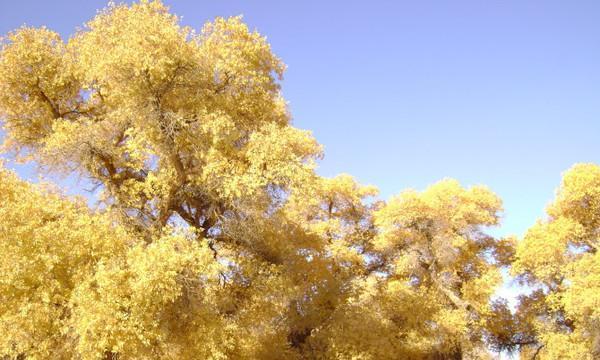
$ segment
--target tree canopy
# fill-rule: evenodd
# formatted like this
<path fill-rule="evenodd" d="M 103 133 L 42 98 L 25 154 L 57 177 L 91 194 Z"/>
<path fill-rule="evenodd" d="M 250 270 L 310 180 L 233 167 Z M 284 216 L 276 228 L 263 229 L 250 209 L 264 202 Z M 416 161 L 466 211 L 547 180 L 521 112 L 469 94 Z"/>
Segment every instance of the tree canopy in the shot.
<path fill-rule="evenodd" d="M 5 131 L 4 149 L 23 161 L 34 161 L 45 172 L 89 178 L 100 193 L 100 203 L 92 207 L 84 199 L 66 196 L 50 184 L 32 184 L 19 179 L 12 171 L 0 166 L 0 334 L 0 359 L 491 359 L 490 349 L 516 351 L 535 359 L 590 359 L 600 355 L 600 260 L 597 254 L 600 219 L 600 166 L 579 164 L 566 173 L 555 202 L 548 209 L 549 218 L 534 225 L 522 241 L 489 235 L 489 228 L 500 224 L 502 201 L 486 186 L 465 187 L 447 178 L 422 191 L 406 190 L 387 201 L 378 200 L 376 187 L 363 185 L 345 174 L 330 178 L 319 176 L 314 169 L 323 151 L 310 132 L 295 128 L 279 88 L 285 67 L 261 35 L 249 29 L 239 17 L 214 19 L 197 32 L 184 26 L 160 1 L 143 1 L 130 5 L 109 5 L 67 41 L 49 29 L 24 27 L 6 35 L 0 53 L 0 115 Z M 515 312 L 493 295 L 502 281 L 501 270 L 510 268 L 516 277 L 531 287 L 532 293 L 522 297 Z"/>

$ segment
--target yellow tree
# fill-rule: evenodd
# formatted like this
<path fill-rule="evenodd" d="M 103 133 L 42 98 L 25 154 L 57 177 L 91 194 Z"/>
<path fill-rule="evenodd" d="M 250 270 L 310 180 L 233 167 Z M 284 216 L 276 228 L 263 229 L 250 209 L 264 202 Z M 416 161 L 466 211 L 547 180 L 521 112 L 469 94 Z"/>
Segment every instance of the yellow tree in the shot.
<path fill-rule="evenodd" d="M 92 210 L 81 200 L 66 197 L 47 186 L 24 183 L 8 170 L 0 171 L 0 331 L 0 357 L 24 359 L 288 359 L 406 359 L 479 358 L 486 356 L 483 344 L 495 310 L 488 300 L 500 281 L 498 270 L 511 256 L 512 242 L 485 235 L 484 228 L 499 223 L 500 199 L 483 187 L 464 188 L 454 181 L 443 181 L 420 193 L 408 190 L 386 204 L 375 200 L 376 188 L 358 184 L 349 174 L 325 179 L 313 171 L 322 149 L 308 132 L 293 128 L 279 85 L 284 68 L 263 37 L 247 28 L 240 18 L 216 19 L 197 33 L 183 26 L 160 1 L 144 1 L 131 5 L 109 5 L 66 42 L 47 28 L 21 28 L 7 35 L 0 53 L 0 114 L 6 131 L 5 148 L 24 160 L 33 160 L 48 172 L 85 176 L 101 190 L 101 205 Z"/>
<path fill-rule="evenodd" d="M 595 359 L 600 357 L 600 257 L 598 253 L 600 224 L 600 166 L 592 164 L 577 164 L 565 173 L 555 199 L 547 208 L 548 218 L 540 221 L 530 228 L 517 248 L 513 271 L 523 282 L 531 287 L 533 293 L 522 297 L 517 313 L 517 318 L 513 342 L 522 346 L 523 357 L 535 359 Z"/>
<path fill-rule="evenodd" d="M 481 359 L 489 356 L 483 341 L 487 333 L 485 320 L 494 314 L 489 299 L 500 282 L 499 268 L 507 264 L 512 253 L 512 241 L 494 239 L 483 231 L 485 227 L 498 224 L 501 201 L 485 187 L 462 188 L 455 180 L 443 180 L 421 193 L 412 190 L 406 191 L 393 198 L 374 212 L 374 222 L 377 231 L 366 259 L 365 276 L 355 278 L 347 301 L 335 311 L 331 321 L 315 336 L 328 358 L 390 359 L 395 358 L 420 359 Z"/>

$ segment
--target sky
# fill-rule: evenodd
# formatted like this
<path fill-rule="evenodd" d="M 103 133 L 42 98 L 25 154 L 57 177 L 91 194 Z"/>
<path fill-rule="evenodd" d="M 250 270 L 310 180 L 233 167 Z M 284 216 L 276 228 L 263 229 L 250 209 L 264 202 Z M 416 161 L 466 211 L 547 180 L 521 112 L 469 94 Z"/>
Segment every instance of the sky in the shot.
<path fill-rule="evenodd" d="M 311 130 L 326 150 L 319 169 L 321 175 L 332 176 L 342 172 L 352 174 L 361 182 L 379 186 L 383 200 L 407 188 L 423 189 L 444 177 L 456 177 L 463 185 L 486 184 L 503 199 L 505 210 L 502 227 L 495 233 L 520 235 L 541 216 L 560 182 L 561 173 L 577 162 L 600 162 L 600 1 L 565 0 L 454 1 L 350 1 L 242 1 L 234 0 L 192 1 L 164 0 L 185 24 L 198 29 L 206 22 L 218 16 L 243 15 L 246 22 L 268 38 L 274 51 L 289 66 L 281 86 L 289 103 L 295 126 Z M 53 1 L 0 0 L 0 35 L 22 25 L 47 26 L 67 38 L 99 9 L 106 5 L 106 1 L 57 0 Z M 31 176 L 29 168 L 18 168 L 23 177 Z"/>

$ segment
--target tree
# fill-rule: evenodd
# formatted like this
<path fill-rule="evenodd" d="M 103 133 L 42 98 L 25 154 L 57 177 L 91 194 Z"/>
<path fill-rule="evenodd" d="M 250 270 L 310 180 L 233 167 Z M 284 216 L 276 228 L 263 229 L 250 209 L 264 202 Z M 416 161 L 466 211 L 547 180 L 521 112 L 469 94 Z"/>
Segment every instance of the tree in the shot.
<path fill-rule="evenodd" d="M 34 160 L 47 172 L 82 175 L 96 184 L 102 195 L 100 206 L 91 209 L 83 200 L 67 197 L 47 186 L 24 183 L 8 170 L 0 171 L 0 330 L 0 357 L 26 359 L 166 359 L 334 359 L 437 359 L 486 358 L 486 338 L 496 331 L 493 320 L 502 312 L 489 299 L 500 281 L 499 269 L 509 263 L 513 252 L 513 240 L 493 238 L 484 229 L 498 224 L 502 202 L 486 187 L 463 188 L 454 180 L 443 180 L 421 193 L 407 190 L 387 203 L 373 200 L 378 190 L 358 184 L 349 174 L 325 179 L 314 172 L 322 149 L 309 132 L 294 128 L 279 88 L 284 66 L 260 34 L 250 31 L 240 18 L 220 19 L 207 23 L 199 34 L 183 26 L 159 1 L 144 1 L 131 5 L 109 5 L 67 42 L 46 28 L 22 28 L 9 34 L 0 52 L 0 113 L 6 129 L 5 147 L 21 159 Z"/>
<path fill-rule="evenodd" d="M 555 200 L 547 209 L 548 219 L 540 221 L 530 228 L 517 248 L 513 271 L 532 291 L 530 295 L 522 297 L 518 308 L 516 321 L 520 326 L 514 334 L 527 341 L 521 344 L 526 358 L 549 359 L 594 359 L 600 357 L 600 256 L 598 252 L 598 236 L 600 229 L 600 166 L 592 164 L 578 164 L 565 173 Z"/>

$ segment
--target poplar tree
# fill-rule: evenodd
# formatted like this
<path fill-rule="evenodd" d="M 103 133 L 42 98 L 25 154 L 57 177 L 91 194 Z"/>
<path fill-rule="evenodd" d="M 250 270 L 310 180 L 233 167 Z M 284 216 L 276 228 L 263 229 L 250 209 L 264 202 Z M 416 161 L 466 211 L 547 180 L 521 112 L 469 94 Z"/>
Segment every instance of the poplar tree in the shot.
<path fill-rule="evenodd" d="M 594 165 L 578 167 L 566 176 L 549 221 L 537 224 L 518 246 L 513 272 L 543 289 L 522 301 L 516 316 L 492 296 L 502 281 L 500 271 L 514 259 L 515 240 L 490 236 L 487 229 L 500 223 L 502 201 L 485 186 L 464 187 L 448 178 L 422 191 L 406 190 L 386 202 L 377 199 L 377 189 L 344 174 L 327 179 L 314 171 L 323 149 L 309 132 L 295 128 L 279 87 L 286 66 L 275 56 L 265 38 L 248 28 L 239 17 L 214 19 L 197 32 L 185 26 L 159 1 L 143 1 L 129 5 L 109 5 L 66 41 L 50 29 L 23 27 L 6 35 L 0 51 L 0 117 L 5 129 L 4 149 L 20 160 L 34 162 L 46 173 L 83 177 L 96 186 L 100 203 L 92 206 L 83 198 L 68 197 L 51 185 L 27 183 L 2 166 L 0 175 L 0 359 L 489 359 L 489 345 L 502 350 L 515 348 L 550 359 L 568 353 L 571 358 L 590 358 L 597 347 L 598 261 L 596 253 L 600 203 L 600 172 Z"/>

